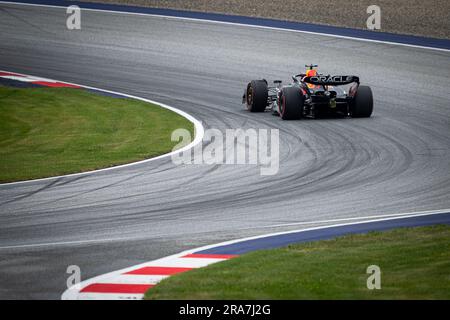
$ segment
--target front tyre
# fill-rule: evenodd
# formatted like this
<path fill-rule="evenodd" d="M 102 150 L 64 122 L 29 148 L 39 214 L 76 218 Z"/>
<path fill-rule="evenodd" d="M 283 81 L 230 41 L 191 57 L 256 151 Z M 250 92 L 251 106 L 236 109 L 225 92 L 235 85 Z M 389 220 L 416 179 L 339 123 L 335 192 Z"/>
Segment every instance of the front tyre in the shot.
<path fill-rule="evenodd" d="M 304 100 L 304 96 L 301 91 L 299 87 L 284 87 L 282 91 L 280 99 L 280 115 L 283 120 L 295 120 L 303 118 Z"/>
<path fill-rule="evenodd" d="M 246 97 L 246 101 L 247 109 L 251 112 L 264 112 L 266 108 L 267 104 L 268 96 L 268 89 L 267 82 L 263 80 L 252 80 L 247 86 Z"/>
<path fill-rule="evenodd" d="M 351 117 L 358 118 L 366 117 L 370 117 L 372 113 L 373 109 L 373 97 L 371 89 L 369 86 L 359 86 L 356 93 L 355 97 L 351 105 L 350 112 Z"/>

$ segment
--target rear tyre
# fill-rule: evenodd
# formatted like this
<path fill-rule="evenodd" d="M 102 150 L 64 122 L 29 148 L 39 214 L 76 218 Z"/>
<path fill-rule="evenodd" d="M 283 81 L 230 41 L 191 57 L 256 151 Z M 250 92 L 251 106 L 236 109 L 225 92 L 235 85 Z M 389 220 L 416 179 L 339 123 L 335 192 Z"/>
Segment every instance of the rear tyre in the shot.
<path fill-rule="evenodd" d="M 247 85 L 246 98 L 247 109 L 251 112 L 264 112 L 266 108 L 267 104 L 268 94 L 268 89 L 267 82 L 263 80 L 253 80 Z"/>
<path fill-rule="evenodd" d="M 282 91 L 281 99 L 280 104 L 280 115 L 283 120 L 295 120 L 303 118 L 304 101 L 304 97 L 300 90 L 300 88 L 296 87 L 285 87 Z"/>
<path fill-rule="evenodd" d="M 350 115 L 355 118 L 370 117 L 372 113 L 373 109 L 373 97 L 372 92 L 370 87 L 366 86 L 359 86 L 357 90 L 356 94 L 350 109 Z"/>

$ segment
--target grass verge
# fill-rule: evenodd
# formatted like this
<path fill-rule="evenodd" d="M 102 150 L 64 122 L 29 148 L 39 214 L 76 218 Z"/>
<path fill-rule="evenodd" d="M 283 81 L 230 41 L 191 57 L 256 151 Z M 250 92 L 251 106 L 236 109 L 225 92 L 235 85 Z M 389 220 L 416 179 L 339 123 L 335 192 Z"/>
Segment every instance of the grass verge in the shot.
<path fill-rule="evenodd" d="M 450 299 L 450 226 L 439 225 L 430 227 L 402 228 L 384 232 L 373 232 L 366 234 L 345 236 L 330 240 L 292 245 L 284 248 L 252 252 L 236 258 L 170 277 L 149 290 L 145 295 L 145 299 Z M 378 265 L 381 269 L 381 290 L 367 290 L 367 280 L 370 275 L 366 273 L 368 265 Z"/>
<path fill-rule="evenodd" d="M 0 86 L 0 182 L 7 182 L 46 177 L 98 169 L 145 159 L 169 152 L 178 142 L 171 142 L 171 132 L 179 127 L 189 129 L 193 137 L 194 125 L 183 117 L 173 112 L 155 105 L 132 99 L 110 97 L 79 89 L 61 88 L 15 88 Z"/>

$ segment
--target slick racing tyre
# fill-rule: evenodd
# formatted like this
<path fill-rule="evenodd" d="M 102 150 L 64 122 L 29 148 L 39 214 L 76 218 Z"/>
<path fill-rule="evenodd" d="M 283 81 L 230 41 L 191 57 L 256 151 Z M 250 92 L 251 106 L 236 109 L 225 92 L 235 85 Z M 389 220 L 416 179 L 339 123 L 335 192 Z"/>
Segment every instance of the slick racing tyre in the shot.
<path fill-rule="evenodd" d="M 355 118 L 370 117 L 372 113 L 373 109 L 373 97 L 372 92 L 370 87 L 366 86 L 359 86 L 356 93 L 355 97 L 351 105 L 350 111 L 350 115 Z"/>
<path fill-rule="evenodd" d="M 264 112 L 266 108 L 267 104 L 268 94 L 268 89 L 267 82 L 263 80 L 253 80 L 248 84 L 246 94 L 246 99 L 247 109 L 251 112 Z"/>
<path fill-rule="evenodd" d="M 299 87 L 285 87 L 282 91 L 280 99 L 280 115 L 283 120 L 294 120 L 299 119 L 303 117 L 304 101 L 304 97 Z"/>

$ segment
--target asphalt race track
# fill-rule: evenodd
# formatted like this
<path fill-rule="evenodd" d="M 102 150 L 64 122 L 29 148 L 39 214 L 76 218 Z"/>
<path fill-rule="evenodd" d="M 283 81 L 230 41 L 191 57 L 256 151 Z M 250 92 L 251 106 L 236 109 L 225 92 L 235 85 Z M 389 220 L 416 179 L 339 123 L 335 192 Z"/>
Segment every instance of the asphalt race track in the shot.
<path fill-rule="evenodd" d="M 275 225 L 308 222 L 344 218 L 450 208 L 450 105 L 450 52 L 340 39 L 322 36 L 167 18 L 82 11 L 82 30 L 67 31 L 65 9 L 0 4 L 0 69 L 58 79 L 149 98 L 184 110 L 203 122 L 204 128 L 278 128 L 280 132 L 280 172 L 273 176 L 260 176 L 258 167 L 241 165 L 192 165 L 176 166 L 168 159 L 85 176 L 0 186 L 0 298 L 58 299 L 66 287 L 66 268 L 70 265 L 80 265 L 83 279 L 199 246 L 241 237 L 299 228 L 299 226 L 270 227 Z M 371 119 L 337 119 L 284 121 L 267 113 L 251 114 L 243 109 L 240 99 L 247 80 L 258 78 L 289 80 L 292 74 L 302 71 L 304 63 L 318 63 L 322 72 L 359 75 L 363 84 L 371 85 L 375 98 L 375 111 Z"/>

